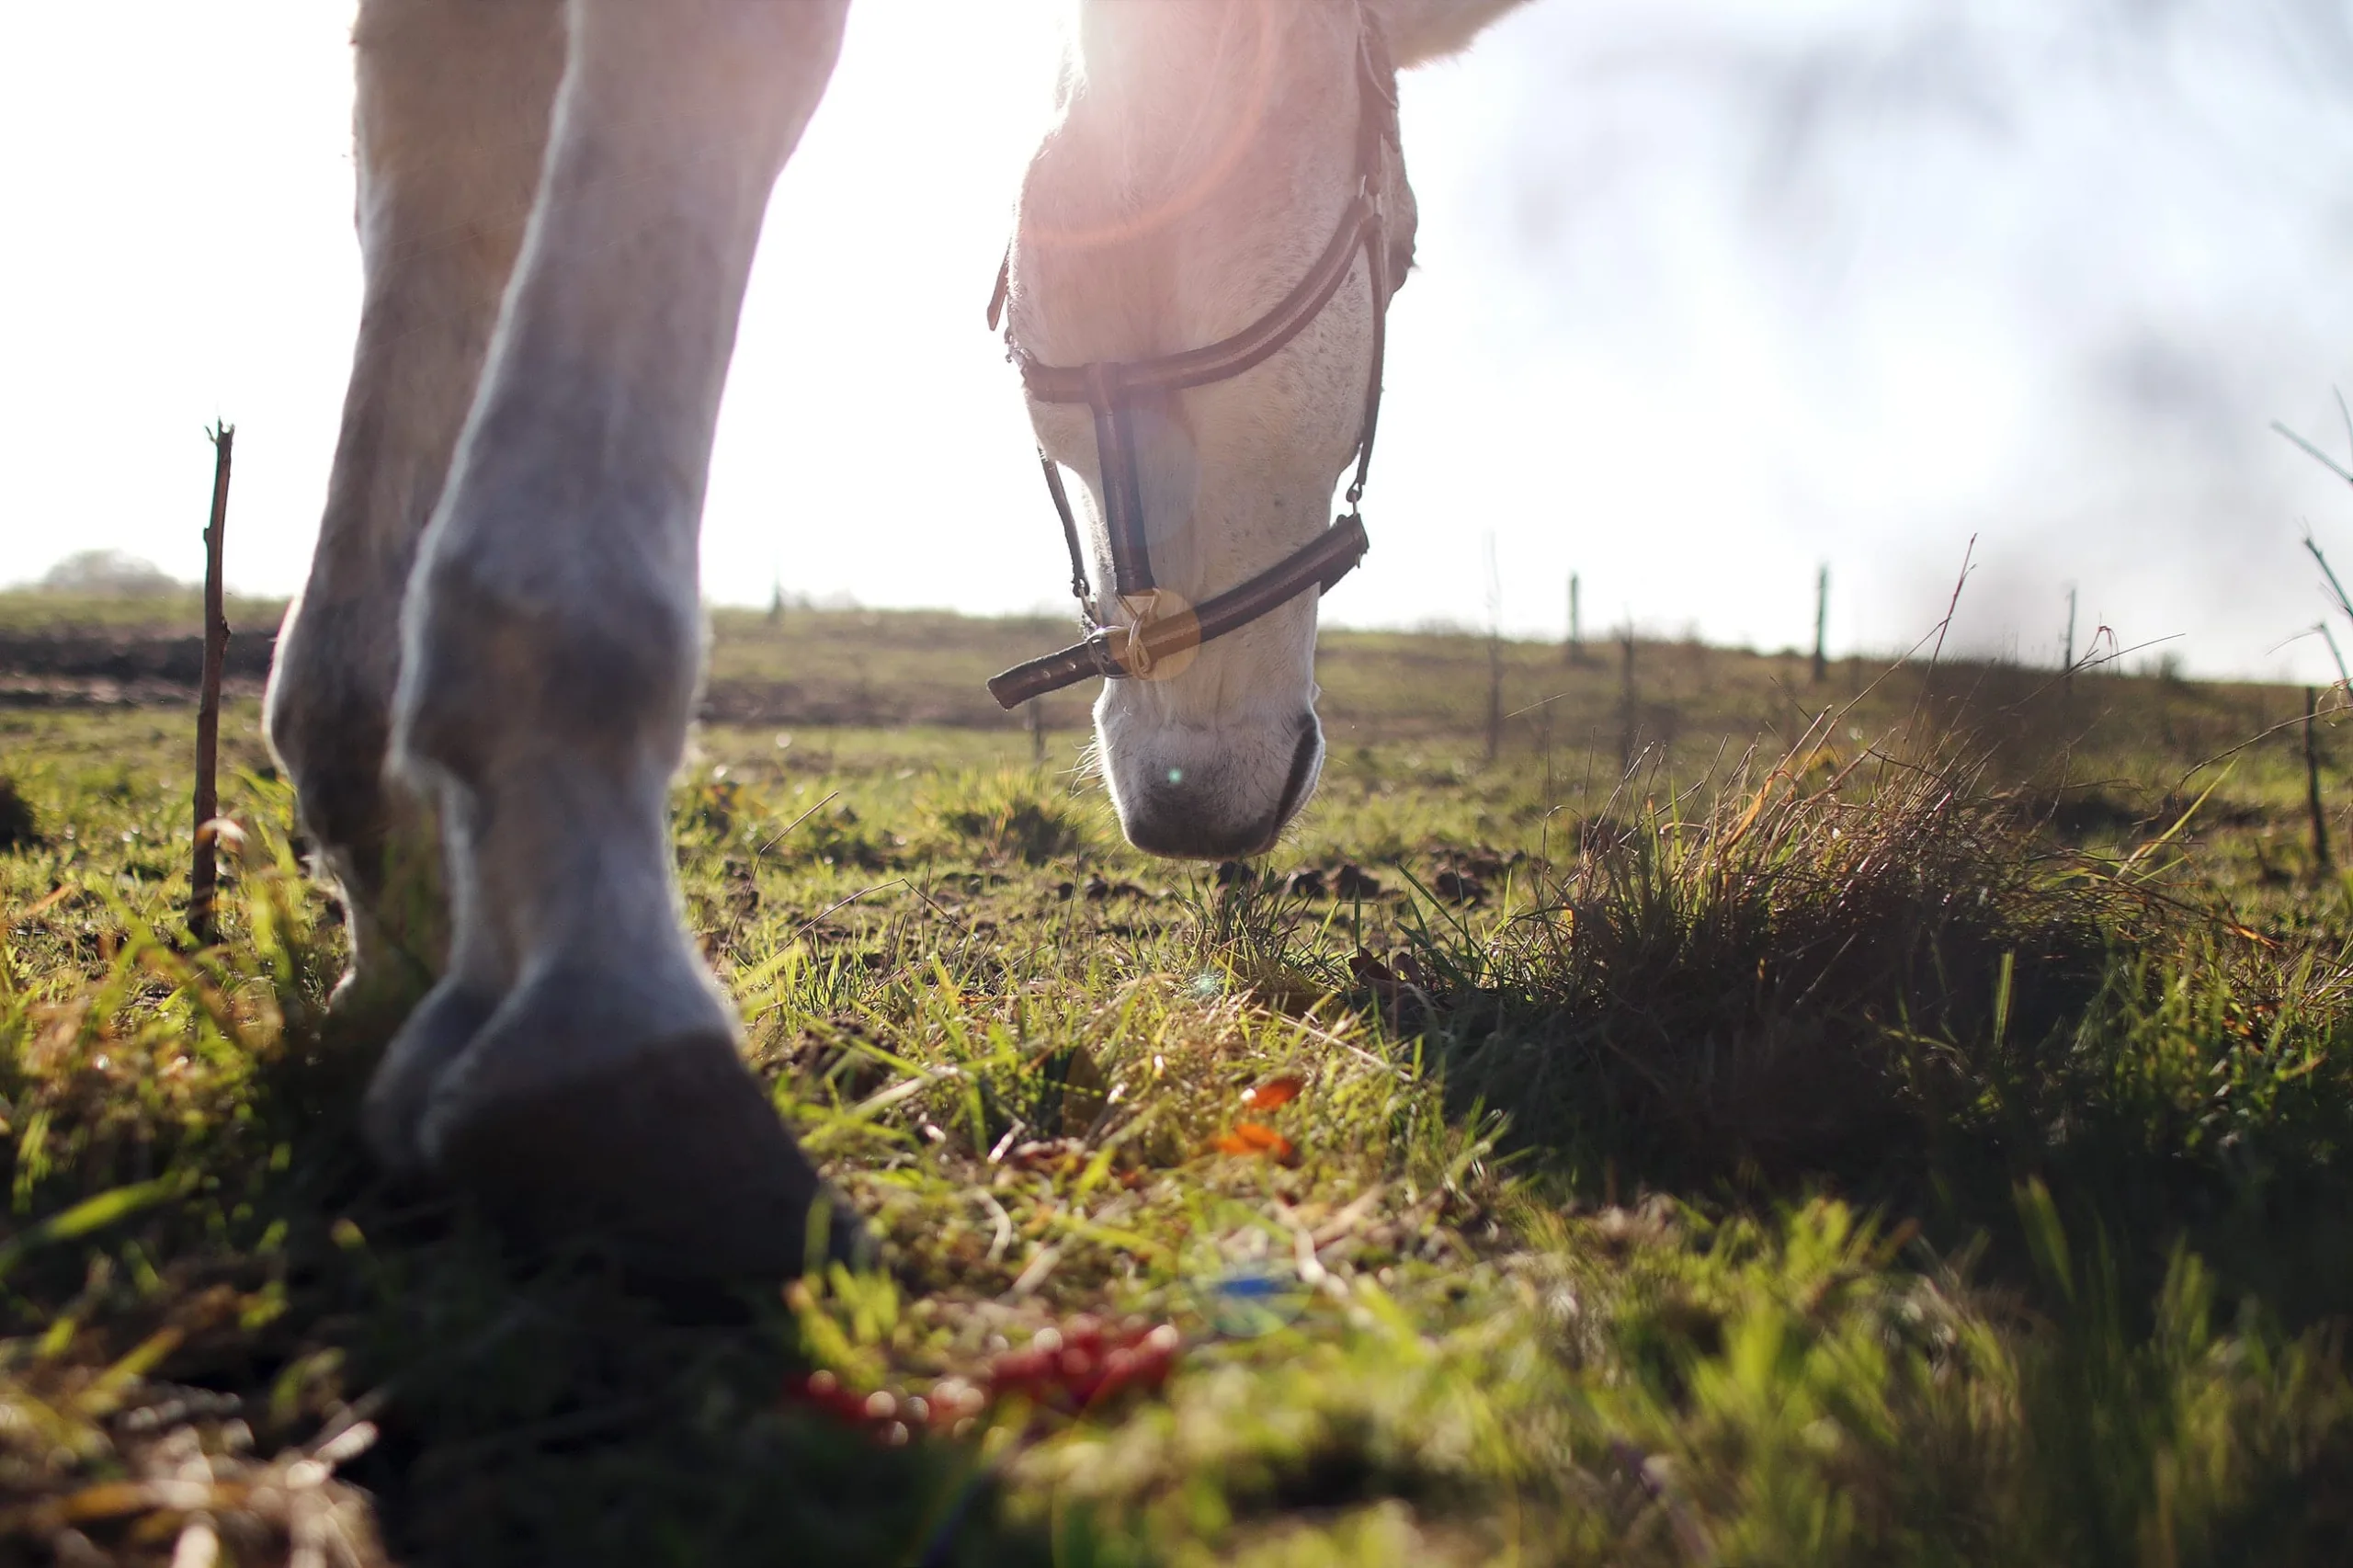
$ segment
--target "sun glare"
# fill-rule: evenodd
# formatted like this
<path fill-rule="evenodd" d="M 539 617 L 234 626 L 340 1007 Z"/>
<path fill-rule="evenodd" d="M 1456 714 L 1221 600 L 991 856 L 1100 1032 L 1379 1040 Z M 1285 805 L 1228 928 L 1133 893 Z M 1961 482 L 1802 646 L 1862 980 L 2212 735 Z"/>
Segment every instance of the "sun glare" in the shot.
<path fill-rule="evenodd" d="M 1567 578 L 1633 621 L 1774 643 L 1811 635 L 1815 567 L 1839 561 L 1838 642 L 1893 646 L 1938 612 L 1970 533 L 2027 587 L 1963 607 L 1996 623 L 2050 621 L 2061 581 L 2191 640 L 2192 668 L 2272 669 L 2279 628 L 2310 622 L 2301 578 L 2237 541 L 2336 516 L 2336 481 L 2268 432 L 2331 427 L 2353 297 L 2335 287 L 2332 190 L 2353 165 L 2353 119 L 2309 61 L 2335 24 L 2226 0 L 2186 0 L 2113 35 L 2016 6 L 1928 10 L 1856 0 L 1664 7 L 1640 0 L 1536 0 L 1458 58 L 1405 72 L 1399 94 L 1420 225 L 1415 277 L 1392 324 L 1374 562 L 1325 612 L 1356 623 L 1483 618 L 1486 582 L 1463 538 L 1494 527 L 1511 585 L 1503 622 L 1529 634 L 1557 631 Z M 0 251 L 0 424 L 30 453 L 0 520 L 0 580 L 33 579 L 74 548 L 110 547 L 194 574 L 217 418 L 240 428 L 228 571 L 239 590 L 283 595 L 302 581 L 335 447 L 360 295 L 353 222 L 351 0 L 0 5 L 0 126 L 20 242 Z M 1017 387 L 983 318 L 1024 168 L 1047 124 L 1082 0 L 853 0 L 838 71 L 772 202 L 728 388 L 701 540 L 705 586 L 715 600 L 766 602 L 771 590 L 996 612 L 1054 606 L 1064 567 Z M 1890 94 L 1881 60 L 1904 60 L 1968 91 Z M 1661 572 L 1655 540 L 1671 535 L 1709 570 Z M 2335 678 L 2325 653 L 2297 648 L 2304 677 Z M 1821 103 L 1800 138 L 1778 106 Z M 1180 0 L 1107 0 L 1136 12 Z"/>

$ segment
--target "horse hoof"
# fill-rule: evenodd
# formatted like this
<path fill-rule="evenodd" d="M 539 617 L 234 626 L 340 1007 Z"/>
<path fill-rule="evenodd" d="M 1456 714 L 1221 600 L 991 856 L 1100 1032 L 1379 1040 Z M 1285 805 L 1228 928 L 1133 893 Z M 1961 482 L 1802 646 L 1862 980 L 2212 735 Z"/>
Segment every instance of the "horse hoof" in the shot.
<path fill-rule="evenodd" d="M 451 979 L 444 979 L 419 1001 L 387 1047 L 369 1084 L 361 1109 L 361 1127 L 369 1145 L 378 1161 L 395 1176 L 413 1176 L 422 1173 L 426 1164 L 420 1131 L 436 1085 L 444 1072 L 480 1034 L 496 1008 L 496 1001 Z"/>
<path fill-rule="evenodd" d="M 444 1079 L 425 1117 L 423 1146 L 439 1176 L 480 1203 L 508 1230 L 534 1243 L 573 1238 L 607 1245 L 620 1263 L 653 1276 L 681 1279 L 778 1280 L 831 1262 L 871 1267 L 876 1251 L 856 1217 L 805 1158 L 724 1030 L 710 1028 L 666 1038 L 621 1057 L 601 1052 L 584 1071 L 525 1089 L 508 1084 L 488 1096 L 464 1068 Z M 504 1014 L 477 1047 L 494 1046 L 509 1022 Z"/>

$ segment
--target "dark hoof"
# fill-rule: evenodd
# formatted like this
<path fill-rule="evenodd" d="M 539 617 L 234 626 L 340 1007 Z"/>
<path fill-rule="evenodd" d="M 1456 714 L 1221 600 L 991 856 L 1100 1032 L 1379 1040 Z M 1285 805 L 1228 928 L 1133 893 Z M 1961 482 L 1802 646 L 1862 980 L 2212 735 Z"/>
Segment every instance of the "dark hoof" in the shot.
<path fill-rule="evenodd" d="M 607 1248 L 626 1267 L 662 1278 L 745 1281 L 782 1280 L 830 1261 L 870 1268 L 875 1249 L 853 1212 L 817 1176 L 725 1034 L 699 1032 L 672 1039 L 553 1085 L 477 1102 L 465 1097 L 462 1069 L 438 1097 L 427 1117 L 426 1146 L 438 1175 L 482 1205 L 510 1232 L 535 1244 L 579 1241 Z"/>

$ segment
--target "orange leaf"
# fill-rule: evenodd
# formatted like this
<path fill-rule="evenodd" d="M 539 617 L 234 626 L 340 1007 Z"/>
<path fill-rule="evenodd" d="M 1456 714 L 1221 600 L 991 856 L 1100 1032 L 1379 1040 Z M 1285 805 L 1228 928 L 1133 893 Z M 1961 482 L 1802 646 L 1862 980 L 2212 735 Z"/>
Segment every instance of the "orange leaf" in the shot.
<path fill-rule="evenodd" d="M 1233 1131 L 1217 1137 L 1211 1145 L 1220 1153 L 1236 1155 L 1262 1155 L 1283 1165 L 1293 1164 L 1297 1158 L 1297 1150 L 1290 1140 L 1276 1131 L 1259 1123 L 1245 1121 L 1237 1124 Z"/>
<path fill-rule="evenodd" d="M 1303 1076 L 1297 1074 L 1284 1074 L 1270 1078 L 1245 1092 L 1242 1102 L 1245 1108 L 1255 1110 L 1269 1110 L 1280 1108 L 1297 1097 L 1306 1085 Z"/>

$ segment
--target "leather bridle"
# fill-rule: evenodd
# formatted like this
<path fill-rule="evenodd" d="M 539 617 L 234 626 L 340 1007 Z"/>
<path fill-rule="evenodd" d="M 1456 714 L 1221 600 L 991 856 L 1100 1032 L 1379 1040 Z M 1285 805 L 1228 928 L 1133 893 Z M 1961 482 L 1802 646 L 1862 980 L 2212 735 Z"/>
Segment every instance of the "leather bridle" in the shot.
<path fill-rule="evenodd" d="M 1370 17 L 1360 15 L 1358 55 L 1360 101 L 1354 194 L 1329 244 L 1312 270 L 1272 309 L 1241 331 L 1205 347 L 1148 358 L 1063 366 L 1042 365 L 1006 335 L 1029 397 L 1040 403 L 1087 405 L 1092 415 L 1115 597 L 1132 619 L 1128 627 L 1107 621 L 1091 589 L 1078 528 L 1057 464 L 1040 449 L 1040 463 L 1063 529 L 1085 636 L 1075 644 L 1007 669 L 987 684 L 1004 709 L 1091 678 L 1150 677 L 1165 660 L 1250 623 L 1313 587 L 1325 591 L 1358 564 L 1369 545 L 1358 506 L 1368 477 L 1381 401 L 1386 313 L 1392 288 L 1382 191 L 1383 158 L 1399 154 L 1394 69 Z M 1348 277 L 1359 250 L 1366 258 L 1373 298 L 1373 352 L 1347 511 L 1312 542 L 1271 567 L 1192 608 L 1169 609 L 1153 574 L 1131 419 L 1136 396 L 1170 393 L 1239 377 L 1276 354 L 1311 324 Z M 989 324 L 996 328 L 1009 289 L 1009 255 L 989 307 Z"/>

